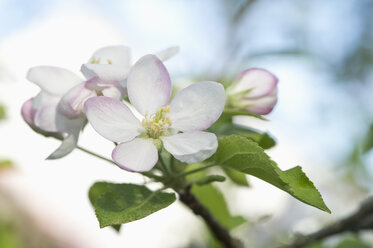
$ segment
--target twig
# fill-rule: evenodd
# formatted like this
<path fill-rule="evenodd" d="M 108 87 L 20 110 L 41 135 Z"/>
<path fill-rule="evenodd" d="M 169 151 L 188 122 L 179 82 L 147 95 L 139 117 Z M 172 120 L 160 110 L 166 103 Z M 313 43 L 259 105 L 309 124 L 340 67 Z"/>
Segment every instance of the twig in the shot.
<path fill-rule="evenodd" d="M 183 191 L 178 192 L 180 197 L 180 201 L 181 201 L 187 206 L 197 215 L 201 216 L 209 227 L 213 233 L 216 238 L 227 248 L 242 248 L 243 244 L 238 240 L 232 237 L 229 233 L 227 229 L 220 225 L 214 217 L 198 200 L 194 195 L 190 193 L 190 186 Z"/>
<path fill-rule="evenodd" d="M 282 246 L 279 248 L 300 248 L 318 241 L 320 241 L 328 237 L 345 232 L 357 232 L 369 229 L 373 229 L 373 197 L 370 197 L 362 203 L 360 208 L 356 212 L 349 216 L 325 227 L 313 233 L 306 235 L 300 235 L 296 238 L 294 242 L 288 245 Z"/>

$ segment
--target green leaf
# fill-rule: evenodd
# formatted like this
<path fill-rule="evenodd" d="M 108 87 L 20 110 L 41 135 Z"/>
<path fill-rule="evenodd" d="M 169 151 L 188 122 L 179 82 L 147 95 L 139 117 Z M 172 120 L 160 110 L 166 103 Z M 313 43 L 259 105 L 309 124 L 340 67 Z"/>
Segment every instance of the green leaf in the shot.
<path fill-rule="evenodd" d="M 227 204 L 223 195 L 218 188 L 211 184 L 200 186 L 193 184 L 191 191 L 197 198 L 212 214 L 218 221 L 221 224 L 226 228 L 230 230 L 246 222 L 246 220 L 241 216 L 232 216 L 230 212 Z M 195 182 L 204 178 L 208 175 L 206 170 L 188 175 L 185 179 L 190 183 Z M 195 169 L 203 165 L 201 162 L 196 164 L 191 164 L 187 166 L 186 171 Z"/>
<path fill-rule="evenodd" d="M 250 185 L 245 174 L 240 172 L 236 170 L 230 169 L 226 167 L 224 167 L 222 168 L 225 173 L 230 179 L 231 181 L 240 186 L 250 186 Z"/>
<path fill-rule="evenodd" d="M 215 187 L 211 184 L 201 186 L 193 185 L 191 192 L 195 195 L 200 202 L 210 211 L 220 224 L 221 224 L 226 228 L 230 230 L 246 222 L 246 220 L 241 216 L 232 216 L 229 210 L 226 202 L 222 193 Z"/>
<path fill-rule="evenodd" d="M 14 166 L 11 160 L 6 159 L 4 160 L 0 160 L 0 169 L 5 169 L 12 168 Z"/>
<path fill-rule="evenodd" d="M 364 152 L 362 153 L 367 153 L 369 151 L 373 148 L 373 124 L 371 124 L 368 131 L 366 135 L 365 141 L 363 145 L 362 151 Z"/>
<path fill-rule="evenodd" d="M 235 135 L 219 138 L 219 146 L 214 158 L 216 163 L 222 166 L 255 176 L 271 184 L 288 193 L 297 199 L 305 203 L 330 213 L 330 211 L 324 202 L 320 194 L 313 184 L 308 178 L 299 165 L 283 172 L 270 158 L 258 144 L 244 137 Z"/>
<path fill-rule="evenodd" d="M 260 145 L 263 149 L 268 149 L 274 147 L 276 144 L 275 140 L 267 133 L 265 132 L 263 133 L 258 130 L 253 129 L 245 126 L 236 124 L 229 121 L 220 121 L 216 123 L 209 129 L 212 133 L 213 132 L 219 136 L 226 136 L 235 134 L 238 135 L 246 137 L 254 141 Z"/>
<path fill-rule="evenodd" d="M 0 105 L 0 120 L 2 120 L 6 118 L 6 110 L 4 106 L 2 105 Z"/>
<path fill-rule="evenodd" d="M 259 115 L 245 111 L 244 111 L 237 109 L 224 109 L 222 115 L 223 118 L 237 116 L 249 116 L 265 121 L 267 121 L 268 120 L 260 115 Z"/>
<path fill-rule="evenodd" d="M 175 194 L 171 193 L 166 193 L 159 191 L 152 191 L 144 186 L 132 184 L 117 184 L 105 182 L 97 182 L 89 189 L 89 198 L 95 209 L 95 212 L 101 228 L 108 226 L 123 224 L 143 218 L 155 212 L 172 204 L 176 199 Z"/>

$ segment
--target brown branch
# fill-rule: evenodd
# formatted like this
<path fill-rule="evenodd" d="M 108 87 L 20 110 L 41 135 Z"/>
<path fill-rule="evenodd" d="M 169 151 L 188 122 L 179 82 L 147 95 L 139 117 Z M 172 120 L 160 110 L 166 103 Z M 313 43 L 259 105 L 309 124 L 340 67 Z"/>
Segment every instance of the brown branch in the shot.
<path fill-rule="evenodd" d="M 238 240 L 234 238 L 229 234 L 228 230 L 223 227 L 214 217 L 198 200 L 194 195 L 190 193 L 190 187 L 187 187 L 186 190 L 178 192 L 180 197 L 180 201 L 181 201 L 188 207 L 197 215 L 201 216 L 204 220 L 213 233 L 216 238 L 227 248 L 242 248 L 243 244 Z"/>
<path fill-rule="evenodd" d="M 288 245 L 282 246 L 279 248 L 300 248 L 313 243 L 324 239 L 334 235 L 339 234 L 346 232 L 358 232 L 364 230 L 373 229 L 373 197 L 370 197 L 362 203 L 360 207 L 356 212 L 349 216 L 325 227 L 313 233 L 306 235 L 300 235 L 296 238 L 294 242 Z"/>

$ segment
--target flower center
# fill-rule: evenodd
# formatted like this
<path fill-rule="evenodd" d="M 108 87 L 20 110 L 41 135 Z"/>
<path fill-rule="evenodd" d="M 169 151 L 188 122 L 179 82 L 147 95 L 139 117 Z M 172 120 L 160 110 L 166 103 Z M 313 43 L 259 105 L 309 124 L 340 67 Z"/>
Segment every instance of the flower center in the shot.
<path fill-rule="evenodd" d="M 171 126 L 171 122 L 170 118 L 165 116 L 166 114 L 170 112 L 170 106 L 166 106 L 159 109 L 155 113 L 151 115 L 145 114 L 145 118 L 142 121 L 142 125 L 146 130 L 146 134 L 150 137 L 154 139 L 156 139 L 163 135 L 166 130 Z"/>

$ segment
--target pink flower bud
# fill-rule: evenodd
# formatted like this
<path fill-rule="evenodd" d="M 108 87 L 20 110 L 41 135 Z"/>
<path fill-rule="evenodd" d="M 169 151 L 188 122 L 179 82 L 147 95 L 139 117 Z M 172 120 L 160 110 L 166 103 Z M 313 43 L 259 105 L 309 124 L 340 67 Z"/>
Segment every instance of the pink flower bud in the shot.
<path fill-rule="evenodd" d="M 274 107 L 277 102 L 277 85 L 278 81 L 277 77 L 268 71 L 264 69 L 256 68 L 252 68 L 241 72 L 227 89 L 228 99 L 228 103 L 231 107 L 247 111 L 256 114 L 262 115 L 270 113 Z"/>

